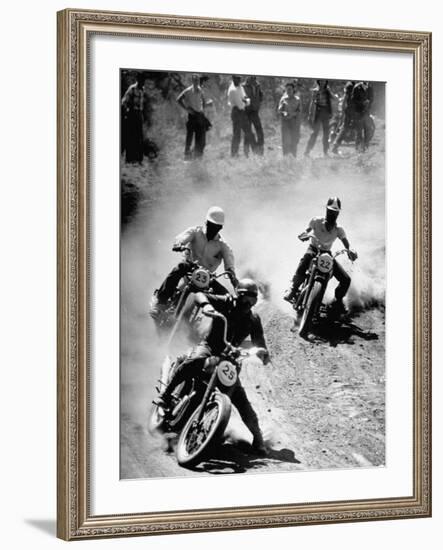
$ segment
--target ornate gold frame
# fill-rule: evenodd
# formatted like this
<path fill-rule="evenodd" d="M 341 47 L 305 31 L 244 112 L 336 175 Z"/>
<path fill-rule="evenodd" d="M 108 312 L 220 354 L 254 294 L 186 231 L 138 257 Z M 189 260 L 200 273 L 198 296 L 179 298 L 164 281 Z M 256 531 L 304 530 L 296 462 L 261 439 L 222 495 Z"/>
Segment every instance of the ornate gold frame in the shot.
<path fill-rule="evenodd" d="M 431 515 L 431 191 L 431 33 L 306 25 L 270 22 L 225 20 L 161 15 L 133 14 L 68 9 L 58 13 L 58 364 L 58 536 L 66 540 L 99 537 L 177 533 L 399 518 L 426 517 Z M 412 53 L 414 61 L 414 294 L 414 401 L 413 496 L 401 498 L 200 510 L 180 512 L 103 516 L 91 516 L 88 500 L 88 417 L 87 413 L 88 347 L 88 200 L 87 52 L 88 40 L 92 33 L 273 44 L 360 49 Z"/>

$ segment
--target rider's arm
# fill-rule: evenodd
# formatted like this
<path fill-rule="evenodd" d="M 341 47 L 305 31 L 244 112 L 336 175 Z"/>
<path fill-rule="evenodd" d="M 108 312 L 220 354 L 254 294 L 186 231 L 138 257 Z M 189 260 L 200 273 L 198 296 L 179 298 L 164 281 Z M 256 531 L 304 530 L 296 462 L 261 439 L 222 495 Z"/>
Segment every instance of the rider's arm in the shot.
<path fill-rule="evenodd" d="M 193 239 L 197 229 L 196 227 L 190 227 L 175 237 L 175 239 L 173 245 L 173 249 L 177 247 L 183 246 L 192 242 Z"/>
<path fill-rule="evenodd" d="M 312 219 L 311 221 L 307 228 L 303 232 L 298 235 L 298 237 L 301 241 L 305 241 L 309 239 L 310 235 L 310 231 L 311 232 L 313 228 L 311 225 Z"/>
<path fill-rule="evenodd" d="M 348 240 L 346 237 L 342 239 L 341 240 L 344 246 L 347 250 L 350 250 L 350 245 Z"/>
<path fill-rule="evenodd" d="M 221 251 L 223 259 L 225 271 L 229 272 L 229 276 L 232 284 L 235 288 L 237 286 L 238 282 L 235 271 L 235 263 L 234 254 L 232 248 L 223 240 L 221 243 Z"/>
<path fill-rule="evenodd" d="M 195 293 L 194 299 L 198 306 L 205 309 L 206 311 L 213 312 L 220 309 L 225 305 L 229 298 L 228 296 L 223 296 L 213 295 L 209 296 L 202 292 Z"/>
<path fill-rule="evenodd" d="M 343 244 L 347 251 L 348 250 L 350 249 L 350 245 L 343 227 L 339 226 L 337 228 L 337 236 Z"/>
<path fill-rule="evenodd" d="M 207 308 L 208 311 L 214 311 L 214 308 L 209 301 L 206 295 L 202 292 L 198 292 L 197 294 L 196 292 L 194 299 L 198 306 L 202 308 Z"/>
<path fill-rule="evenodd" d="M 355 250 L 350 249 L 350 244 L 343 229 L 340 227 L 339 229 L 338 236 L 345 248 L 348 252 L 349 259 L 352 261 L 356 260 L 358 256 Z"/>

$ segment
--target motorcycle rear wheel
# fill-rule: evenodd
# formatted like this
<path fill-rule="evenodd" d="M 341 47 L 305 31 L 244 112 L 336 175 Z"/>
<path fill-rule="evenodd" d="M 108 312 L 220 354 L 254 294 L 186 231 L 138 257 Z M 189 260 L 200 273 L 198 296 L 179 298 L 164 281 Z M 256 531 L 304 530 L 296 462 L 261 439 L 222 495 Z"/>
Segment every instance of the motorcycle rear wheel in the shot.
<path fill-rule="evenodd" d="M 176 453 L 178 464 L 184 467 L 190 468 L 201 462 L 207 455 L 224 432 L 228 423 L 231 412 L 231 400 L 224 394 L 216 393 L 211 401 L 207 403 L 206 407 L 201 420 L 197 426 L 197 418 L 202 407 L 198 407 L 191 416 L 182 431 L 177 444 Z"/>
<path fill-rule="evenodd" d="M 306 305 L 303 312 L 298 331 L 300 336 L 304 337 L 307 334 L 312 323 L 313 318 L 318 308 L 321 293 L 322 285 L 320 281 L 315 281 L 311 289 L 311 291 L 308 297 Z"/>

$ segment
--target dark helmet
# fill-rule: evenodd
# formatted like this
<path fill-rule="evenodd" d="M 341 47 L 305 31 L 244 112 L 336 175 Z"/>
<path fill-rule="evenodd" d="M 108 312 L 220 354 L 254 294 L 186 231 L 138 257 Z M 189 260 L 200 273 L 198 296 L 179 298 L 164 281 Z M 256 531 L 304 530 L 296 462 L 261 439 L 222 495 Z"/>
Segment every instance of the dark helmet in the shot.
<path fill-rule="evenodd" d="M 240 280 L 236 289 L 237 295 L 237 302 L 240 308 L 248 310 L 254 306 L 257 302 L 258 292 L 258 286 L 252 279 L 248 278 L 244 278 Z"/>
<path fill-rule="evenodd" d="M 337 213 L 341 211 L 341 202 L 339 198 L 337 197 L 330 197 L 327 202 L 326 208 L 333 211 L 337 212 Z"/>
<path fill-rule="evenodd" d="M 239 280 L 238 285 L 236 289 L 238 295 L 246 295 L 256 297 L 258 296 L 258 287 L 256 283 L 252 279 L 248 278 L 243 278 Z"/>

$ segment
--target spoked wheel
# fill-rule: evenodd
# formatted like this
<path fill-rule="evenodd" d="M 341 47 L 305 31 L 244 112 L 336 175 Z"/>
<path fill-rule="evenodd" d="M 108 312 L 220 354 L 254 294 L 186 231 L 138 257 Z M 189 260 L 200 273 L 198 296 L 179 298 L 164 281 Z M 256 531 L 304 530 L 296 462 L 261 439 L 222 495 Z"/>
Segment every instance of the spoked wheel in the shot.
<path fill-rule="evenodd" d="M 312 287 L 303 312 L 299 327 L 299 335 L 303 337 L 307 334 L 312 323 L 313 318 L 318 308 L 321 292 L 322 286 L 319 281 L 315 281 Z"/>
<path fill-rule="evenodd" d="M 198 407 L 191 416 L 182 431 L 179 438 L 176 450 L 177 461 L 181 466 L 188 467 L 194 466 L 203 460 L 212 447 L 222 435 L 229 421 L 231 410 L 231 404 L 230 400 L 226 395 L 217 393 L 207 405 L 200 421 L 197 421 L 201 408 L 202 407 Z"/>

